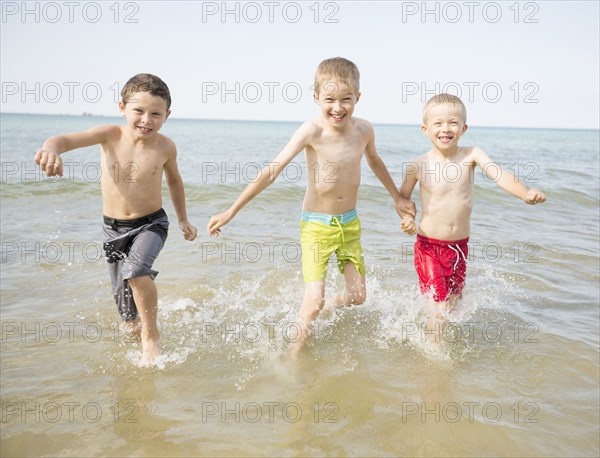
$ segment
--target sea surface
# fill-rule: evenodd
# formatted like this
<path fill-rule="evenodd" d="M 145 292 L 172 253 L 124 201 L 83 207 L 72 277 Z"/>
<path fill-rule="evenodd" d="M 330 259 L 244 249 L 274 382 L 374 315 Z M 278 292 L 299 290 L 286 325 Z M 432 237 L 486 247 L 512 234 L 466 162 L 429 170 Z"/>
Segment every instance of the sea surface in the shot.
<path fill-rule="evenodd" d="M 200 229 L 196 242 L 184 241 L 164 184 L 164 206 L 172 221 L 168 241 L 156 262 L 162 354 L 158 369 L 137 369 L 140 345 L 121 332 L 102 248 L 99 147 L 92 147 L 64 154 L 65 176 L 49 179 L 40 173 L 32 158 L 49 135 L 83 130 L 102 123 L 122 124 L 121 118 L 1 114 L 1 393 L 0 450 L 2 456 L 527 456 L 599 456 L 599 442 L 599 168 L 600 142 L 599 131 L 470 127 L 460 143 L 478 145 L 507 170 L 547 195 L 547 203 L 528 207 L 476 172 L 467 284 L 463 301 L 437 336 L 422 326 L 432 308 L 420 294 L 412 260 L 414 238 L 403 234 L 390 197 L 364 161 L 358 207 L 367 272 L 367 300 L 364 305 L 322 312 L 316 323 L 316 336 L 295 362 L 287 357 L 298 332 L 294 322 L 303 296 L 299 243 L 299 219 L 307 179 L 314 179 L 301 154 L 272 185 L 242 210 L 217 239 L 206 236 L 206 225 L 211 215 L 225 210 L 287 142 L 299 123 L 169 119 L 161 131 L 177 143 L 179 168 L 185 183 L 189 220 Z M 375 125 L 377 149 L 398 185 L 409 159 L 425 152 L 430 144 L 418 126 Z M 331 263 L 327 283 L 328 298 L 343 286 L 343 278 Z"/>

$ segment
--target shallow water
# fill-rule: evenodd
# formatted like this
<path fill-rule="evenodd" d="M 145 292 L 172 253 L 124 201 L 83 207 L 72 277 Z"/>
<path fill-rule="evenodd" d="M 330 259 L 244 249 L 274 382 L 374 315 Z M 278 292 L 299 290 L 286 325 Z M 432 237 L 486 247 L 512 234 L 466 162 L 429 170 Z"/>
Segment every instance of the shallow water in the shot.
<path fill-rule="evenodd" d="M 163 132 L 177 142 L 190 219 L 202 232 L 194 243 L 184 241 L 173 224 L 165 249 L 158 258 L 159 318 L 164 354 L 157 369 L 143 370 L 134 367 L 141 348 L 119 330 L 101 245 L 101 216 L 96 147 L 67 154 L 71 172 L 61 179 L 47 180 L 34 171 L 32 156 L 47 135 L 77 130 L 99 123 L 95 118 L 1 115 L 2 180 L 1 347 L 2 456 L 470 456 L 597 456 L 599 423 L 599 278 L 598 131 L 470 128 L 464 142 L 481 146 L 500 164 L 546 192 L 549 202 L 532 208 L 521 203 L 477 175 L 466 293 L 460 308 L 452 313 L 438 341 L 421 326 L 430 308 L 419 293 L 412 261 L 412 238 L 401 234 L 391 200 L 365 164 L 359 202 L 367 271 L 368 300 L 363 306 L 324 311 L 317 322 L 317 335 L 295 363 L 286 357 L 297 332 L 294 322 L 303 292 L 299 251 L 299 219 L 306 176 L 302 160 L 229 223 L 220 239 L 209 239 L 203 231 L 209 217 L 231 203 L 263 163 L 272 159 L 298 125 L 291 123 L 232 122 L 169 120 Z M 405 161 L 427 149 L 427 139 L 412 126 L 375 126 L 379 152 L 398 182 Z M 331 264 L 326 286 L 331 296 L 344 280 Z M 165 208 L 173 221 L 175 216 L 165 190 Z"/>

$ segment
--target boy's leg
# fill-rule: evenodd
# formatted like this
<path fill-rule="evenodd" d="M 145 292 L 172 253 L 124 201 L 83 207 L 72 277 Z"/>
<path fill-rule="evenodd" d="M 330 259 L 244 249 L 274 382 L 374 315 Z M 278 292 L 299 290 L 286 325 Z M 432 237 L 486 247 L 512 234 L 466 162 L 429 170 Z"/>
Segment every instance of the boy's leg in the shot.
<path fill-rule="evenodd" d="M 140 325 L 140 321 L 131 289 L 127 282 L 123 280 L 122 272 L 123 260 L 119 260 L 108 264 L 109 273 L 111 278 L 113 297 L 117 305 L 117 309 L 123 322 L 123 330 L 127 333 L 135 337 L 139 337 Z"/>
<path fill-rule="evenodd" d="M 365 276 L 360 274 L 352 262 L 347 262 L 344 268 L 345 286 L 345 290 L 337 294 L 335 300 L 335 305 L 338 306 L 362 305 L 366 300 L 366 283 Z"/>
<path fill-rule="evenodd" d="M 465 285 L 467 265 L 466 261 L 468 254 L 468 239 L 457 243 L 451 243 L 441 251 L 441 261 L 442 271 L 439 278 L 434 284 L 436 295 L 439 299 L 436 305 L 438 310 L 445 315 L 455 310 L 462 296 L 462 292 Z M 445 317 L 440 318 L 443 321 Z"/>
<path fill-rule="evenodd" d="M 324 298 L 325 288 L 325 284 L 324 280 L 317 280 L 305 284 L 305 289 L 303 302 L 299 314 L 300 319 L 310 323 L 316 319 L 324 305 L 325 301 Z"/>
<path fill-rule="evenodd" d="M 424 323 L 420 323 L 420 326 L 425 326 L 423 337 L 430 341 L 439 343 L 441 336 L 441 325 L 445 320 L 445 312 L 446 308 L 445 295 L 445 285 L 444 274 L 439 263 L 439 247 L 427 242 L 427 239 L 418 235 L 414 245 L 414 266 L 418 277 L 420 289 L 422 294 L 432 293 L 432 303 L 435 311 L 431 314 L 427 313 Z"/>
<path fill-rule="evenodd" d="M 314 321 L 318 316 L 325 303 L 325 280 L 318 280 L 305 283 L 305 289 L 303 302 L 299 312 L 299 319 L 300 333 L 292 351 L 295 355 L 303 348 L 312 332 L 312 325 Z"/>
<path fill-rule="evenodd" d="M 343 237 L 341 246 L 336 250 L 336 254 L 338 261 L 338 269 L 343 273 L 345 281 L 345 290 L 337 294 L 335 300 L 335 306 L 346 306 L 363 304 L 366 300 L 366 289 L 364 257 L 360 240 L 361 234 L 361 228 L 360 221 L 358 218 L 343 225 Z"/>
<path fill-rule="evenodd" d="M 137 366 L 142 367 L 152 365 L 160 354 L 159 345 L 159 334 L 157 323 L 158 296 L 154 278 L 159 273 L 151 268 L 164 244 L 165 236 L 150 230 L 145 230 L 136 236 L 123 267 L 123 276 L 132 292 L 133 298 L 141 323 L 142 356 Z"/>
<path fill-rule="evenodd" d="M 153 279 L 148 275 L 130 279 L 128 282 L 131 287 L 141 322 L 142 356 L 137 366 L 144 367 L 153 364 L 156 358 L 160 355 L 159 344 L 159 333 L 157 325 L 157 289 Z"/>
<path fill-rule="evenodd" d="M 139 320 L 137 310 L 133 298 L 131 289 L 123 278 L 123 268 L 125 256 L 125 252 L 128 248 L 129 240 L 127 236 L 127 231 L 123 229 L 120 231 L 105 223 L 103 229 L 105 238 L 104 247 L 105 254 L 107 258 L 107 264 L 112 286 L 112 294 L 116 304 L 118 312 L 123 322 L 123 330 L 134 335 L 139 329 Z"/>

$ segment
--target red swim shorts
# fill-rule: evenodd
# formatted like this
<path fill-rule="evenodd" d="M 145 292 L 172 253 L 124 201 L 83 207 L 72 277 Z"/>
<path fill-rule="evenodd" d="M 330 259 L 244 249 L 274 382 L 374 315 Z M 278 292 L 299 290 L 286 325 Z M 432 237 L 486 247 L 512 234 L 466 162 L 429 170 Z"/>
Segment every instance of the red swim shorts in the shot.
<path fill-rule="evenodd" d="M 446 241 L 429 238 L 417 234 L 414 250 L 414 264 L 419 280 L 421 292 L 424 294 L 433 289 L 435 302 L 441 302 L 446 301 L 450 295 L 461 295 L 466 280 L 466 261 L 468 254 L 468 238 L 462 240 Z"/>

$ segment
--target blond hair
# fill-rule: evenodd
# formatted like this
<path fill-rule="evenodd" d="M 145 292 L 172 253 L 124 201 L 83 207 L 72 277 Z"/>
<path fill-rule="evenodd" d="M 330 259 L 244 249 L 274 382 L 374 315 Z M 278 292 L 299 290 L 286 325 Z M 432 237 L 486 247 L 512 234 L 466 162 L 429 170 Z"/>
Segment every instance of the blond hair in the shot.
<path fill-rule="evenodd" d="M 442 104 L 452 104 L 460 110 L 463 120 L 466 124 L 466 108 L 464 104 L 460 98 L 456 96 L 449 94 L 445 93 L 441 93 L 434 96 L 429 99 L 426 103 L 423 110 L 423 123 L 427 122 L 429 111 L 432 106 Z"/>
<path fill-rule="evenodd" d="M 318 97 L 320 88 L 320 87 L 324 87 L 334 79 L 350 86 L 358 95 L 359 91 L 360 74 L 357 67 L 353 62 L 341 57 L 335 57 L 324 60 L 320 63 L 315 74 L 314 91 Z"/>

